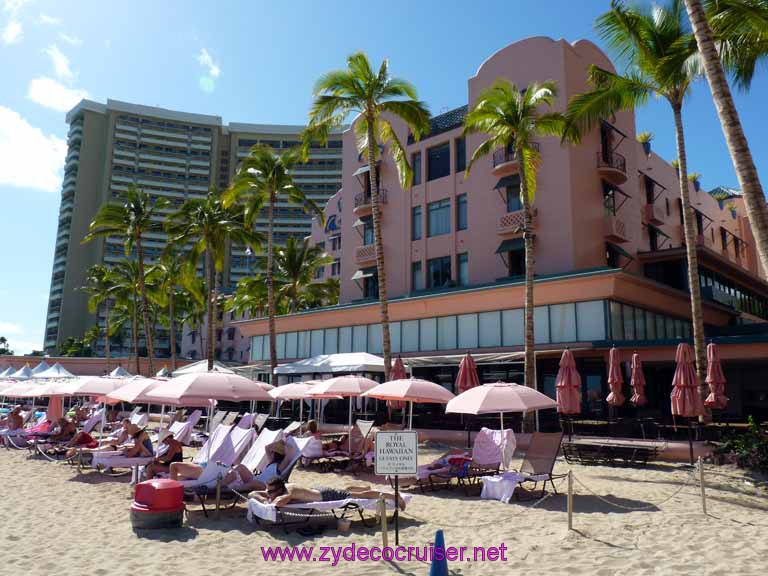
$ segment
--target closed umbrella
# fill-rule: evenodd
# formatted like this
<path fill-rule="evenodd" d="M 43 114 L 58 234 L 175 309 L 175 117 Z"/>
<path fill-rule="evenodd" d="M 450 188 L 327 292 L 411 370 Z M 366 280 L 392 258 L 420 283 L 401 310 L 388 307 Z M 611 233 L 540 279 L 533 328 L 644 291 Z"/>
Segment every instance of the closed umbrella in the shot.
<path fill-rule="evenodd" d="M 727 406 L 729 399 L 725 394 L 726 379 L 721 366 L 718 347 L 714 342 L 707 345 L 707 356 L 708 364 L 706 382 L 709 385 L 710 393 L 704 401 L 705 406 L 715 409 L 723 409 Z"/>
<path fill-rule="evenodd" d="M 362 394 L 363 397 L 370 397 L 385 400 L 408 401 L 410 405 L 408 430 L 412 429 L 413 403 L 434 403 L 445 404 L 455 397 L 452 393 L 438 384 L 426 380 L 410 378 L 389 381 L 378 385 Z"/>
<path fill-rule="evenodd" d="M 575 360 L 569 349 L 565 349 L 562 355 L 560 362 L 555 386 L 558 412 L 565 415 L 579 414 L 581 409 L 581 379 L 576 369 Z M 569 438 L 573 433 L 573 425 L 569 417 L 570 424 Z"/>
<path fill-rule="evenodd" d="M 472 388 L 480 385 L 480 382 L 475 361 L 468 352 L 462 359 L 460 364 L 456 382 L 456 389 L 459 394 Z"/>
<path fill-rule="evenodd" d="M 704 414 L 704 407 L 699 391 L 699 384 L 690 346 L 686 343 L 680 343 L 676 351 L 676 368 L 672 382 L 673 388 L 671 394 L 671 409 L 673 416 L 682 416 L 688 418 L 688 432 L 690 463 L 693 464 L 693 443 L 691 425 L 691 419 Z"/>
<path fill-rule="evenodd" d="M 610 392 L 605 401 L 611 406 L 619 406 L 624 403 L 625 398 L 622 392 L 623 380 L 620 364 L 620 355 L 617 348 L 611 347 L 609 354 L 608 381 Z"/>
<path fill-rule="evenodd" d="M 645 396 L 645 390 L 646 384 L 642 367 L 642 363 L 638 353 L 634 353 L 632 357 L 631 387 L 633 388 L 633 394 L 629 401 L 637 407 L 647 404 L 647 399 Z"/>
<path fill-rule="evenodd" d="M 378 385 L 376 381 L 360 376 L 347 375 L 332 378 L 325 380 L 314 386 L 309 395 L 314 398 L 324 398 L 349 397 L 349 426 L 350 432 L 352 427 L 352 398 L 359 396 Z"/>

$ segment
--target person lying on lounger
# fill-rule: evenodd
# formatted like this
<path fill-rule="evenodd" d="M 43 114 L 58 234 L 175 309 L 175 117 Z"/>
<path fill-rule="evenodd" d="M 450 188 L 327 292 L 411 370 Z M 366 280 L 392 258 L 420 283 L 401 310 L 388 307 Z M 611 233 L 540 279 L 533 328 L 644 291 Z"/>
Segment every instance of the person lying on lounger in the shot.
<path fill-rule="evenodd" d="M 246 466 L 239 464 L 232 469 L 223 479 L 223 484 L 226 485 L 239 481 L 238 490 L 242 490 L 243 492 L 265 490 L 267 484 L 271 479 L 276 478 L 283 474 L 286 468 L 291 463 L 285 457 L 285 445 L 281 440 L 266 447 L 266 451 L 271 462 L 260 473 L 256 474 L 252 473 Z"/>
<path fill-rule="evenodd" d="M 23 428 L 23 418 L 21 415 L 22 406 L 17 405 L 9 412 L 6 418 L 0 420 L 0 428 L 10 430 L 19 430 Z"/>
<path fill-rule="evenodd" d="M 175 439 L 172 433 L 167 431 L 163 433 L 162 432 L 158 443 L 167 447 L 167 448 L 161 456 L 156 457 L 154 461 L 146 467 L 145 471 L 146 479 L 150 480 L 162 473 L 168 474 L 172 465 L 183 461 L 183 445 L 179 441 Z"/>
<path fill-rule="evenodd" d="M 84 453 L 104 452 L 117 450 L 129 440 L 130 436 L 127 429 L 127 425 L 130 424 L 130 419 L 124 418 L 121 423 L 121 427 L 116 436 L 111 437 L 101 440 L 96 440 L 89 434 L 83 431 L 78 432 L 72 440 L 67 445 L 69 449 L 66 454 L 67 458 L 73 457 L 79 448 Z"/>
<path fill-rule="evenodd" d="M 73 439 L 77 432 L 76 426 L 74 422 L 65 417 L 62 417 L 57 420 L 52 433 L 49 437 L 50 442 L 59 442 L 61 443 L 68 442 Z"/>
<path fill-rule="evenodd" d="M 341 501 L 349 499 L 376 499 L 381 495 L 386 499 L 396 502 L 394 494 L 372 489 L 368 486 L 349 486 L 343 489 L 339 489 L 326 487 L 308 488 L 301 487 L 296 484 L 286 483 L 281 478 L 274 478 L 267 482 L 265 491 L 252 492 L 249 496 L 265 503 L 271 503 L 278 507 L 293 503 L 303 503 Z M 397 501 L 398 506 L 401 510 L 405 510 L 406 504 L 403 498 L 399 497 Z"/>

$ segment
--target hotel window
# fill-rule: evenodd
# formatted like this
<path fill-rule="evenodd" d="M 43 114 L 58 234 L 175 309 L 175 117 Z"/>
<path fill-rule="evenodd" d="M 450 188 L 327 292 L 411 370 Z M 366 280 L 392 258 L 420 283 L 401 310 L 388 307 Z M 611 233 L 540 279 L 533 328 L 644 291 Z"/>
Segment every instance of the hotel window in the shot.
<path fill-rule="evenodd" d="M 727 236 L 727 230 L 723 227 L 721 227 L 720 230 L 721 239 L 722 251 L 727 254 L 727 243 L 728 245 Z"/>
<path fill-rule="evenodd" d="M 335 259 L 332 264 L 331 271 L 331 276 L 339 276 L 340 274 L 340 259 Z"/>
<path fill-rule="evenodd" d="M 366 275 L 363 279 L 363 297 L 367 299 L 375 299 L 379 297 L 378 286 L 378 279 L 376 266 L 362 270 Z"/>
<path fill-rule="evenodd" d="M 431 237 L 450 233 L 450 199 L 433 202 L 428 204 L 428 225 L 427 236 Z"/>
<path fill-rule="evenodd" d="M 651 252 L 658 250 L 658 232 L 653 226 L 648 226 L 649 244 Z"/>
<path fill-rule="evenodd" d="M 456 226 L 457 230 L 466 230 L 468 226 L 467 219 L 467 194 L 461 194 L 456 197 Z"/>
<path fill-rule="evenodd" d="M 428 149 L 427 176 L 427 180 L 430 181 L 446 176 L 450 175 L 450 144 L 448 142 Z"/>
<path fill-rule="evenodd" d="M 428 265 L 427 288 L 431 289 L 443 287 L 449 285 L 451 281 L 451 256 L 446 256 L 428 260 Z"/>
<path fill-rule="evenodd" d="M 519 249 L 513 250 L 508 252 L 508 257 L 507 261 L 508 267 L 508 276 L 513 277 L 525 275 L 525 252 L 523 247 Z"/>
<path fill-rule="evenodd" d="M 665 198 L 666 214 L 668 216 L 670 216 L 671 212 L 669 199 L 667 198 Z"/>
<path fill-rule="evenodd" d="M 422 208 L 419 204 L 419 206 L 412 206 L 412 220 L 411 224 L 412 234 L 412 240 L 420 240 L 422 237 Z"/>
<path fill-rule="evenodd" d="M 315 271 L 314 277 L 317 281 L 324 278 L 325 271 L 325 267 L 323 266 L 319 266 Z"/>
<path fill-rule="evenodd" d="M 458 265 L 458 273 L 457 277 L 458 285 L 463 286 L 469 286 L 469 272 L 468 253 L 460 253 L 457 257 Z"/>
<path fill-rule="evenodd" d="M 604 180 L 602 184 L 603 186 L 604 208 L 606 215 L 611 216 L 616 214 L 616 188 Z"/>
<path fill-rule="evenodd" d="M 506 187 L 506 193 L 507 213 L 514 212 L 524 209 L 523 207 L 520 195 L 520 182 L 519 175 L 514 175 L 509 177 L 515 180 L 510 185 Z"/>
<path fill-rule="evenodd" d="M 374 243 L 374 237 L 373 220 L 371 216 L 366 216 L 368 217 L 362 218 L 363 224 L 363 245 L 370 245 Z"/>
<path fill-rule="evenodd" d="M 424 289 L 424 280 L 422 272 L 422 264 L 420 260 L 416 262 L 412 262 L 412 269 L 411 273 L 412 277 L 412 291 L 414 292 L 419 291 Z"/>
<path fill-rule="evenodd" d="M 332 251 L 336 251 L 340 249 L 341 247 L 341 237 L 340 235 L 336 235 L 331 237 L 331 249 Z"/>
<path fill-rule="evenodd" d="M 702 213 L 697 210 L 695 210 L 696 226 L 698 236 L 703 234 L 704 225 Z"/>
<path fill-rule="evenodd" d="M 654 204 L 655 189 L 653 180 L 652 180 L 646 176 L 645 179 L 646 204 Z"/>
<path fill-rule="evenodd" d="M 455 155 L 456 172 L 463 172 L 466 168 L 466 142 L 464 137 L 460 137 L 455 140 L 455 149 L 456 157 Z"/>
<path fill-rule="evenodd" d="M 411 155 L 411 164 L 413 172 L 413 176 L 412 185 L 420 185 L 422 182 L 422 172 L 421 167 L 422 161 L 421 156 L 421 152 L 416 152 Z"/>
<path fill-rule="evenodd" d="M 322 252 L 326 251 L 325 250 L 325 243 L 323 240 L 322 242 L 318 242 L 316 245 L 318 249 Z"/>

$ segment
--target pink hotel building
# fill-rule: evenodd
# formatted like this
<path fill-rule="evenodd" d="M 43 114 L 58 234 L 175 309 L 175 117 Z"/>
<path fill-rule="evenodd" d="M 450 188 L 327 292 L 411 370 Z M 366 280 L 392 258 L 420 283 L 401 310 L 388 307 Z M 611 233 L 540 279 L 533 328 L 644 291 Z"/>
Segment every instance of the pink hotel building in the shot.
<path fill-rule="evenodd" d="M 675 344 L 692 336 L 677 171 L 673 166 L 637 142 L 634 113 L 626 111 L 603 123 L 576 146 L 564 146 L 555 138 L 541 138 L 535 223 L 536 288 L 535 326 L 538 386 L 552 395 L 559 354 L 567 346 L 575 352 L 584 384 L 585 411 L 604 411 L 607 349 L 616 344 L 627 361 L 636 349 L 645 363 L 652 409 L 663 413 L 667 409 Z M 522 379 L 523 263 L 517 160 L 503 149 L 480 160 L 465 179 L 466 161 L 485 136 L 461 136 L 467 105 L 433 117 L 431 134 L 415 143 L 404 125 L 397 125 L 399 138 L 406 143 L 416 177 L 411 191 L 400 188 L 395 167 L 386 152 L 378 168 L 382 207 L 382 227 L 390 304 L 392 350 L 413 367 L 414 374 L 453 387 L 459 355 L 468 350 L 477 355 L 483 381 Z M 768 367 L 768 286 L 756 256 L 754 241 L 739 193 L 720 199 L 689 184 L 699 230 L 698 245 L 707 337 L 721 343 L 732 401 L 729 410 L 735 415 L 768 415 L 768 388 L 764 376 Z M 322 274 L 340 278 L 340 305 L 277 318 L 278 354 L 281 362 L 335 352 L 364 351 L 380 355 L 382 346 L 367 166 L 357 154 L 352 129 L 343 134 L 343 187 L 325 206 L 325 225 L 314 222 L 311 239 L 335 258 Z M 588 65 L 613 68 L 607 56 L 592 42 L 533 37 L 510 44 L 489 57 L 468 81 L 468 103 L 499 77 L 509 79 L 522 88 L 534 81 L 555 80 L 559 89 L 557 108 L 562 110 L 571 96 L 585 89 Z M 268 360 L 267 319 L 234 322 L 250 341 L 251 362 Z"/>

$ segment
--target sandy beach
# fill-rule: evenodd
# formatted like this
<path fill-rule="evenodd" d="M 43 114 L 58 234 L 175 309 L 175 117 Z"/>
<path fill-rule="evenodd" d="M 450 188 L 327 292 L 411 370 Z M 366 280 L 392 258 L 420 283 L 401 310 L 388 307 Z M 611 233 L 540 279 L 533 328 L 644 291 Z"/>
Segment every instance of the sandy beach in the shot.
<path fill-rule="evenodd" d="M 401 545 L 425 546 L 433 539 L 436 528 L 443 528 L 447 546 L 507 546 L 507 562 L 451 562 L 451 573 L 466 575 L 519 573 L 612 575 L 617 574 L 765 574 L 768 551 L 768 492 L 735 478 L 743 473 L 737 469 L 708 467 L 708 497 L 708 517 L 702 514 L 699 486 L 690 480 L 691 471 L 675 464 L 661 464 L 642 469 L 572 466 L 575 478 L 596 494 L 624 509 L 606 503 L 576 482 L 574 531 L 568 532 L 565 495 L 553 496 L 534 506 L 535 501 L 507 504 L 465 496 L 461 489 L 422 494 L 416 490 L 401 525 Z M 0 548 L 3 574 L 56 575 L 61 576 L 262 573 L 272 569 L 281 574 L 428 574 L 429 566 L 422 562 L 341 562 L 336 566 L 321 561 L 274 564 L 261 558 L 260 546 L 381 546 L 380 530 L 354 523 L 350 534 L 340 534 L 333 525 L 320 536 L 309 538 L 274 527 L 270 532 L 246 523 L 244 505 L 222 513 L 221 519 L 205 518 L 197 505 L 192 505 L 185 526 L 178 530 L 133 532 L 129 519 L 130 491 L 127 477 L 116 479 L 28 457 L 27 452 L 1 450 L 0 455 Z M 291 480 L 309 486 L 323 485 L 338 487 L 361 482 L 360 477 L 295 470 Z M 427 463 L 437 452 L 435 448 L 421 450 L 420 459 Z M 556 472 L 566 472 L 570 466 L 559 459 Z"/>

